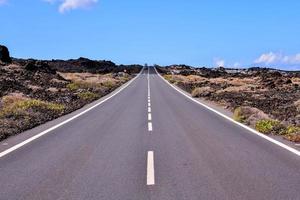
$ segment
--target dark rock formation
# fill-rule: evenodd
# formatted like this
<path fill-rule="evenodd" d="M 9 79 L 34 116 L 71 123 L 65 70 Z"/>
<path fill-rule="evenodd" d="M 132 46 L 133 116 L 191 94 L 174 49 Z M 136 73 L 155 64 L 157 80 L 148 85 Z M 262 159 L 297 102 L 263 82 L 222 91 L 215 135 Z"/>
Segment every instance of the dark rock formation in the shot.
<path fill-rule="evenodd" d="M 10 63 L 12 61 L 10 57 L 8 48 L 5 46 L 0 45 L 0 61 L 4 62 L 5 63 Z"/>

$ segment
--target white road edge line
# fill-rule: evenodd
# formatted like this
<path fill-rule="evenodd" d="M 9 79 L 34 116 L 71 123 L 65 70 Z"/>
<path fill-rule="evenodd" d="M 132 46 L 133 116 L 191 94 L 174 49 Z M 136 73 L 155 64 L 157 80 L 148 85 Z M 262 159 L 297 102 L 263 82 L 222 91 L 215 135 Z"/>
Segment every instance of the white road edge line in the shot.
<path fill-rule="evenodd" d="M 152 151 L 148 151 L 147 156 L 147 185 L 155 185 L 155 178 L 154 163 L 154 152 Z"/>
<path fill-rule="evenodd" d="M 148 107 L 151 107 L 151 103 L 149 101 L 148 103 Z"/>
<path fill-rule="evenodd" d="M 83 111 L 64 121 L 50 128 L 45 130 L 38 134 L 26 140 L 7 149 L 0 153 L 0 158 L 1 158 L 10 153 L 33 141 L 54 130 L 62 126 L 75 119 L 88 112 L 102 104 L 112 98 L 118 94 L 126 88 L 135 80 L 141 75 L 144 70 L 144 67 L 137 76 L 127 83 L 117 91 L 110 96 L 91 107 Z"/>
<path fill-rule="evenodd" d="M 151 107 L 148 107 L 148 112 L 151 113 Z"/>
<path fill-rule="evenodd" d="M 226 119 L 239 126 L 244 128 L 253 133 L 267 140 L 272 143 L 277 145 L 295 154 L 298 156 L 300 156 L 300 151 L 297 150 L 285 144 L 278 141 L 263 134 L 245 125 L 238 122 L 231 118 L 212 108 L 200 102 L 181 91 L 166 80 L 157 72 L 156 68 L 154 68 L 159 77 L 163 79 L 166 83 L 178 92 L 180 93 L 194 102 L 217 114 Z"/>
<path fill-rule="evenodd" d="M 148 121 L 151 121 L 152 119 L 152 114 L 150 113 L 148 113 Z"/>
<path fill-rule="evenodd" d="M 149 132 L 153 131 L 153 129 L 152 122 L 148 122 L 148 131 L 151 131 Z"/>

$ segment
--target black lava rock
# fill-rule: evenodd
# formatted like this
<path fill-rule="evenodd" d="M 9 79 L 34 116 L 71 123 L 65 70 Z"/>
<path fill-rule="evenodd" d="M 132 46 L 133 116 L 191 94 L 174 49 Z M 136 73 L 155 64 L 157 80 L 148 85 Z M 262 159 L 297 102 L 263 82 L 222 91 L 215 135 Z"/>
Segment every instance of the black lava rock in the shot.
<path fill-rule="evenodd" d="M 12 61 L 10 57 L 8 48 L 6 46 L 0 45 L 0 61 L 4 62 L 5 63 L 11 63 L 11 61 Z"/>

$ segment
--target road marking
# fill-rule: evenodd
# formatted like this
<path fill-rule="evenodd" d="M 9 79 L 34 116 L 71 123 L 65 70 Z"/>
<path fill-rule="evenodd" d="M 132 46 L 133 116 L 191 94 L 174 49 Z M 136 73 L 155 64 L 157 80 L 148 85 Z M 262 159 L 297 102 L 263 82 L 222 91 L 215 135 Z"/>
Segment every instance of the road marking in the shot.
<path fill-rule="evenodd" d="M 149 101 L 148 103 L 148 107 L 151 107 L 151 103 Z"/>
<path fill-rule="evenodd" d="M 152 100 L 148 99 L 148 103 L 151 103 L 151 101 Z"/>
<path fill-rule="evenodd" d="M 144 70 L 144 67 L 139 74 L 126 84 L 122 86 L 121 87 L 120 89 L 105 99 L 101 101 L 93 106 L 83 111 L 64 121 L 50 128 L 45 130 L 38 134 L 33 136 L 34 137 L 29 138 L 26 140 L 7 149 L 0 153 L 0 158 L 4 157 L 6 155 L 20 148 L 25 145 L 26 145 L 35 140 L 58 128 L 68 123 L 86 113 L 97 107 L 115 96 L 125 89 L 126 88 L 141 75 Z"/>
<path fill-rule="evenodd" d="M 152 122 L 148 122 L 148 131 L 153 131 L 153 129 Z"/>
<path fill-rule="evenodd" d="M 148 151 L 147 158 L 147 185 L 155 185 L 155 178 L 154 163 L 154 152 L 152 151 Z"/>
<path fill-rule="evenodd" d="M 276 140 L 265 135 L 243 124 L 238 122 L 233 119 L 214 109 L 200 102 L 193 98 L 181 91 L 173 85 L 166 80 L 157 72 L 156 68 L 154 68 L 159 77 L 175 90 L 183 95 L 194 102 L 217 114 L 222 117 L 239 126 L 244 128 L 252 133 L 265 139 L 272 143 L 277 145 L 297 155 L 298 156 L 300 156 L 300 151 L 297 150 Z"/>
<path fill-rule="evenodd" d="M 150 113 L 148 113 L 148 121 L 151 121 L 152 119 L 152 114 Z"/>
<path fill-rule="evenodd" d="M 151 107 L 148 107 L 148 112 L 151 113 Z"/>
<path fill-rule="evenodd" d="M 150 69 L 148 66 L 148 74 L 147 78 L 148 86 L 148 97 L 150 97 L 150 80 L 149 73 Z"/>

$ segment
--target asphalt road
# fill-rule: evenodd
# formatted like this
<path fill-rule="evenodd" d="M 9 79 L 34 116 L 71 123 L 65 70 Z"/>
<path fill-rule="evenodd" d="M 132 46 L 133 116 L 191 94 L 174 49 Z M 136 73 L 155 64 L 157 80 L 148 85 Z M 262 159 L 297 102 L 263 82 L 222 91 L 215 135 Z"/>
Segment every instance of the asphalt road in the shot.
<path fill-rule="evenodd" d="M 86 113 L 0 158 L 0 200 L 47 200 L 66 199 L 75 200 L 79 199 L 106 200 L 145 200 L 149 199 L 158 200 L 167 200 L 234 199 L 267 199 L 300 200 L 300 160 L 298 156 L 277 145 L 270 142 L 229 121 L 197 104 L 176 91 L 166 83 L 150 68 L 149 80 L 147 68 L 127 87 L 118 94 Z"/>

